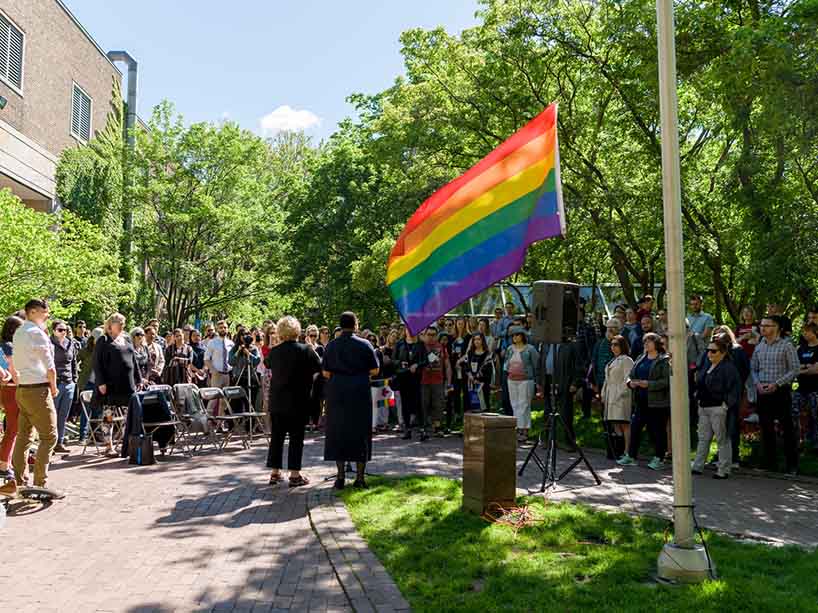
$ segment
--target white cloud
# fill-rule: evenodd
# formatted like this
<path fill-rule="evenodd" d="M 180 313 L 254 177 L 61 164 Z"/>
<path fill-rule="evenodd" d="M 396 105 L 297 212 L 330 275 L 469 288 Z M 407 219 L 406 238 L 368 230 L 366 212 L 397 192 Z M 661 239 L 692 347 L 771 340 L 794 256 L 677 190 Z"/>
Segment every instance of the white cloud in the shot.
<path fill-rule="evenodd" d="M 309 110 L 296 110 L 287 105 L 282 105 L 260 119 L 262 134 L 265 136 L 273 136 L 279 132 L 290 131 L 302 131 L 320 125 L 322 119 Z"/>

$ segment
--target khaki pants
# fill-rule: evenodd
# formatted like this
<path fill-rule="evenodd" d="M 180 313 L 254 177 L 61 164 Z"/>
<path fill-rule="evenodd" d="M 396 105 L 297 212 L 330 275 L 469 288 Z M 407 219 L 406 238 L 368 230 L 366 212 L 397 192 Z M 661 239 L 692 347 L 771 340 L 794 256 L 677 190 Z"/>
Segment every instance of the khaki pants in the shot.
<path fill-rule="evenodd" d="M 698 446 L 696 456 L 691 469 L 701 472 L 706 461 L 712 439 L 715 438 L 718 446 L 718 455 L 717 472 L 720 476 L 729 475 L 732 459 L 732 448 L 728 433 L 726 422 L 727 408 L 723 403 L 720 407 L 699 407 L 698 438 Z"/>
<path fill-rule="evenodd" d="M 46 487 L 50 458 L 57 441 L 57 419 L 54 401 L 48 386 L 36 387 L 24 387 L 18 386 L 16 393 L 16 401 L 19 409 L 18 426 L 18 436 L 15 444 L 12 461 L 15 477 L 19 485 L 23 483 L 27 465 L 28 451 L 33 441 L 33 431 L 35 428 L 39 436 L 39 442 L 34 471 L 33 485 L 40 487 Z"/>
<path fill-rule="evenodd" d="M 230 386 L 230 374 L 213 371 L 210 375 L 210 386 L 221 389 Z M 224 399 L 213 400 L 208 408 L 210 414 L 215 416 L 220 415 L 226 415 L 228 412 L 226 406 L 228 402 Z"/>

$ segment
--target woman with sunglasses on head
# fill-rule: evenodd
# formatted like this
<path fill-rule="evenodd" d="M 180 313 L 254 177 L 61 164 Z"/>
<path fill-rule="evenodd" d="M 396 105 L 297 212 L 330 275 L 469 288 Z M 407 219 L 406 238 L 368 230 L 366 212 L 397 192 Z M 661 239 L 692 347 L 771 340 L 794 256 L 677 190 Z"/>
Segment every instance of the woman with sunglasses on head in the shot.
<path fill-rule="evenodd" d="M 78 344 L 68 337 L 68 324 L 61 320 L 53 320 L 51 341 L 53 346 L 54 359 L 58 388 L 58 395 L 54 400 L 55 407 L 57 414 L 57 443 L 54 449 L 55 453 L 69 453 L 68 448 L 64 446 L 66 425 L 73 402 L 78 374 Z"/>
<path fill-rule="evenodd" d="M 619 434 L 615 439 L 620 441 L 619 436 L 624 437 L 624 445 L 621 450 L 617 448 L 614 455 L 620 454 L 617 459 L 628 457 L 628 452 L 630 441 L 630 423 L 633 404 L 632 392 L 626 384 L 634 364 L 633 360 L 629 355 L 629 344 L 625 337 L 617 334 L 610 340 L 610 346 L 613 357 L 605 367 L 605 374 L 600 396 L 603 403 L 603 419 L 611 424 L 615 432 Z"/>
<path fill-rule="evenodd" d="M 537 384 L 540 358 L 538 353 L 534 347 L 528 343 L 528 334 L 523 326 L 514 325 L 509 327 L 508 334 L 511 338 L 512 343 L 506 350 L 503 369 L 508 379 L 509 396 L 513 413 L 517 421 L 518 444 L 522 445 L 527 442 L 529 430 L 531 426 L 531 403 L 537 390 Z"/>
<path fill-rule="evenodd" d="M 141 387 L 147 387 L 149 382 L 150 368 L 150 358 L 147 347 L 144 340 L 145 333 L 143 328 L 136 327 L 131 330 L 130 335 L 131 341 L 133 345 L 135 364 L 141 375 L 142 379 Z"/>
<path fill-rule="evenodd" d="M 740 376 L 730 357 L 731 347 L 730 339 L 726 334 L 713 337 L 706 349 L 709 362 L 707 369 L 698 372 L 696 378 L 696 386 L 699 409 L 698 430 L 698 448 L 692 466 L 693 475 L 701 475 L 706 461 L 712 439 L 716 439 L 718 447 L 718 458 L 717 471 L 713 477 L 717 479 L 725 479 L 729 477 L 732 461 L 732 449 L 727 424 L 728 411 L 737 411 L 741 399 L 742 387 Z"/>
<path fill-rule="evenodd" d="M 635 362 L 626 384 L 634 392 L 634 409 L 631 420 L 631 434 L 628 453 L 616 462 L 621 465 L 635 465 L 641 441 L 642 431 L 646 425 L 653 440 L 655 453 L 648 467 L 656 471 L 665 468 L 664 457 L 667 450 L 667 425 L 670 413 L 670 360 L 661 337 L 653 332 L 643 335 L 644 352 Z"/>

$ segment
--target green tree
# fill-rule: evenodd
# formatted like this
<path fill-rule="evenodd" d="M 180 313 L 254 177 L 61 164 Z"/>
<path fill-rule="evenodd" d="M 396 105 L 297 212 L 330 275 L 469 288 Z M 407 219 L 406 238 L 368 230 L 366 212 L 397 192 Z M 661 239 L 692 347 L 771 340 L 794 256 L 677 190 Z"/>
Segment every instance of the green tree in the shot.
<path fill-rule="evenodd" d="M 272 150 L 265 141 L 229 122 L 222 125 L 201 123 L 185 126 L 170 104 L 164 103 L 155 108 L 148 130 L 138 134 L 134 162 L 138 179 L 135 189 L 135 243 L 137 258 L 142 262 L 145 284 L 155 301 L 144 315 L 163 311 L 172 325 L 181 325 L 195 315 L 226 314 L 275 291 L 275 274 L 281 264 L 277 239 L 281 231 L 281 221 L 276 208 L 276 199 L 286 188 L 272 170 L 276 166 Z"/>
<path fill-rule="evenodd" d="M 53 311 L 57 316 L 70 317 L 86 303 L 104 311 L 112 311 L 127 289 L 117 279 L 117 257 L 110 249 L 110 241 L 99 228 L 69 211 L 63 211 L 57 214 L 47 214 L 30 209 L 8 190 L 0 190 L 0 231 L 4 239 L 0 242 L 0 312 L 9 313 L 18 310 L 32 297 L 47 297 L 51 302 Z"/>

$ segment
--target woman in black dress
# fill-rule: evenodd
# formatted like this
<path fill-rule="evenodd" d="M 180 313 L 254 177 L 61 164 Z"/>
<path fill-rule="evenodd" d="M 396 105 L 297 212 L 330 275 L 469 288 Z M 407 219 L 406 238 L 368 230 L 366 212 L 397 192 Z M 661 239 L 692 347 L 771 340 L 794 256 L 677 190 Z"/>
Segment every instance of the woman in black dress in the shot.
<path fill-rule="evenodd" d="M 355 336 L 358 326 L 357 317 L 352 312 L 344 312 L 340 319 L 341 335 L 329 343 L 325 351 L 322 363 L 322 369 L 327 380 L 326 387 L 327 408 L 325 448 L 324 460 L 336 462 L 338 472 L 334 487 L 339 490 L 345 486 L 345 462 L 357 462 L 356 487 L 365 487 L 365 464 L 372 456 L 372 416 L 370 378 L 379 372 L 379 364 L 374 350 L 368 341 Z"/>

